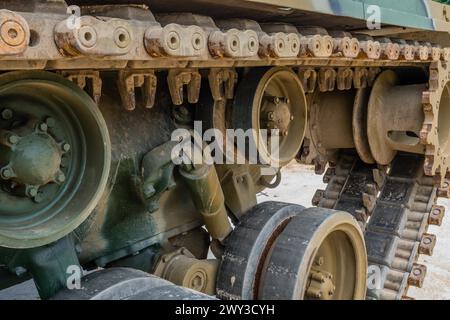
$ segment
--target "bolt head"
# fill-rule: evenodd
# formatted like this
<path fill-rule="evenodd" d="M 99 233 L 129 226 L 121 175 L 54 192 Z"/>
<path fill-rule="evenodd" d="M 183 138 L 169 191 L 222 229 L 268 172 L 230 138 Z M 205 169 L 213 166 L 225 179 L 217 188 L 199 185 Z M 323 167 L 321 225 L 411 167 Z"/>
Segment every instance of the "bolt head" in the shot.
<path fill-rule="evenodd" d="M 59 172 L 56 177 L 56 181 L 59 183 L 63 183 L 66 179 L 65 175 L 63 174 L 65 173 Z"/>
<path fill-rule="evenodd" d="M 27 196 L 32 197 L 33 197 L 37 196 L 38 192 L 38 189 L 35 187 L 28 187 L 26 191 Z"/>
<path fill-rule="evenodd" d="M 70 151 L 71 147 L 70 144 L 66 143 L 64 144 L 63 144 L 62 148 L 64 152 L 66 152 Z"/>
<path fill-rule="evenodd" d="M 42 131 L 47 131 L 48 129 L 48 125 L 46 123 L 42 123 L 39 125 L 39 129 Z"/>
<path fill-rule="evenodd" d="M 0 176 L 4 179 L 10 179 L 13 175 L 12 170 L 8 168 L 5 168 L 0 171 Z"/>
<path fill-rule="evenodd" d="M 16 267 L 14 271 L 16 275 L 20 277 L 21 276 L 25 274 L 26 272 L 27 274 L 27 270 L 24 268 L 20 266 L 18 267 Z"/>
<path fill-rule="evenodd" d="M 14 144 L 18 143 L 20 139 L 19 137 L 15 135 L 12 135 L 8 137 L 8 141 L 10 144 Z"/>
<path fill-rule="evenodd" d="M 316 261 L 315 261 L 318 266 L 322 266 L 324 262 L 324 258 L 321 256 L 317 258 Z"/>
<path fill-rule="evenodd" d="M 41 203 L 44 199 L 44 194 L 43 196 L 42 192 L 38 192 L 36 196 L 34 196 L 34 199 L 33 199 L 35 203 Z"/>
<path fill-rule="evenodd" d="M 12 110 L 8 109 L 4 109 L 1 114 L 1 115 L 4 120 L 10 120 L 13 116 L 13 114 Z"/>

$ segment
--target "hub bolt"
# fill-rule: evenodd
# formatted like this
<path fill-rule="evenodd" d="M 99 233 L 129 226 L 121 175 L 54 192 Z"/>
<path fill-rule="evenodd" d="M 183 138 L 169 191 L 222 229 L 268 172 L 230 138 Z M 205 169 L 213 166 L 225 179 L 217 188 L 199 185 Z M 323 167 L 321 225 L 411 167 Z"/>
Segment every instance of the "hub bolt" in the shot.
<path fill-rule="evenodd" d="M 324 262 L 324 257 L 322 256 L 320 256 L 316 258 L 315 263 L 317 266 L 322 266 Z"/>
<path fill-rule="evenodd" d="M 38 193 L 38 188 L 33 186 L 31 186 L 26 188 L 26 195 L 29 197 L 36 197 Z"/>
<path fill-rule="evenodd" d="M 34 202 L 37 203 L 41 203 L 43 201 L 44 197 L 42 193 L 43 192 L 38 192 L 36 196 L 34 198 Z"/>
<path fill-rule="evenodd" d="M 13 116 L 13 114 L 12 110 L 8 109 L 4 109 L 1 114 L 1 115 L 4 120 L 10 120 Z"/>
<path fill-rule="evenodd" d="M 39 126 L 39 128 L 40 130 L 45 132 L 46 131 L 48 130 L 48 125 L 45 123 L 41 123 Z"/>
<path fill-rule="evenodd" d="M 13 177 L 13 173 L 11 169 L 9 168 L 3 168 L 2 170 L 1 168 L 0 174 L 1 178 L 5 180 L 9 179 Z"/>
<path fill-rule="evenodd" d="M 269 120 L 273 120 L 274 118 L 274 113 L 273 112 L 269 112 L 268 114 L 268 118 Z"/>
<path fill-rule="evenodd" d="M 55 182 L 61 183 L 65 182 L 66 178 L 63 172 L 59 172 L 57 175 L 55 180 L 57 181 Z"/>
<path fill-rule="evenodd" d="M 15 144 L 19 142 L 20 138 L 18 136 L 14 135 L 10 135 L 8 138 L 8 142 L 11 144 Z"/>
<path fill-rule="evenodd" d="M 66 143 L 62 146 L 63 151 L 67 152 L 70 151 L 71 147 L 70 144 Z"/>

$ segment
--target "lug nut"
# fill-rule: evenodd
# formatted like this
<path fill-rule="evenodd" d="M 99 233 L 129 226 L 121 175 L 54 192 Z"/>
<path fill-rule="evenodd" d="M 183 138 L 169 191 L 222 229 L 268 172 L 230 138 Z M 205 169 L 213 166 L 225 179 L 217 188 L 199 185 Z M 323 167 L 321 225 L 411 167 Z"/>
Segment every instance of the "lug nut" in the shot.
<path fill-rule="evenodd" d="M 70 151 L 71 147 L 70 144 L 65 143 L 62 147 L 63 151 L 67 152 Z"/>
<path fill-rule="evenodd" d="M 63 183 L 66 179 L 65 175 L 63 174 L 65 173 L 59 172 L 56 177 L 56 182 L 61 183 Z"/>
<path fill-rule="evenodd" d="M 3 168 L 2 170 L 1 168 L 0 174 L 1 178 L 5 180 L 9 179 L 13 177 L 13 173 L 11 169 L 9 168 Z"/>
<path fill-rule="evenodd" d="M 8 142 L 11 144 L 15 144 L 19 142 L 20 138 L 18 136 L 14 135 L 10 135 L 8 138 Z"/>
<path fill-rule="evenodd" d="M 273 120 L 274 118 L 274 113 L 273 112 L 269 112 L 268 115 L 269 120 Z"/>
<path fill-rule="evenodd" d="M 4 109 L 1 114 L 1 115 L 4 120 L 10 120 L 13 116 L 13 114 L 12 110 L 8 109 Z"/>
<path fill-rule="evenodd" d="M 274 97 L 273 101 L 274 101 L 275 104 L 279 104 L 280 102 L 280 98 L 278 97 Z"/>
<path fill-rule="evenodd" d="M 315 261 L 315 264 L 318 266 L 322 266 L 324 262 L 324 260 L 323 256 L 319 256 L 321 257 L 317 257 Z"/>
<path fill-rule="evenodd" d="M 46 131 L 48 130 L 48 125 L 45 123 L 41 123 L 39 126 L 39 128 L 40 130 L 45 132 Z"/>
<path fill-rule="evenodd" d="M 37 196 L 38 192 L 38 189 L 35 187 L 27 187 L 26 190 L 26 195 L 29 197 L 33 197 Z"/>

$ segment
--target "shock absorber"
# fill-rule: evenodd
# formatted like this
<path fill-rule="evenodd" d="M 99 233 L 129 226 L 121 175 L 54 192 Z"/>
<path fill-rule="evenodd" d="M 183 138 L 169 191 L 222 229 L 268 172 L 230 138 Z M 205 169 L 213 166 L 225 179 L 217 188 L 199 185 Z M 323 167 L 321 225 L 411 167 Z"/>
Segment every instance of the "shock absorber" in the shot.
<path fill-rule="evenodd" d="M 211 165 L 202 164 L 193 166 L 184 165 L 180 167 L 180 173 L 187 183 L 192 194 L 195 205 L 203 217 L 205 225 L 210 234 L 213 239 L 217 239 L 221 242 L 231 233 L 232 229 L 225 206 L 225 199 L 215 167 Z"/>

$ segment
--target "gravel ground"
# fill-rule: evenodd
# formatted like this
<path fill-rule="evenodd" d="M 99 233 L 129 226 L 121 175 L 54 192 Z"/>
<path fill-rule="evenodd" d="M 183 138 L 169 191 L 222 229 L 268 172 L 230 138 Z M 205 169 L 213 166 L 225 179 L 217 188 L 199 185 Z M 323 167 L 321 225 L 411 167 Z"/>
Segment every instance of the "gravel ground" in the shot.
<path fill-rule="evenodd" d="M 429 232 L 437 235 L 438 241 L 432 257 L 421 258 L 421 263 L 427 264 L 428 272 L 424 285 L 422 289 L 411 288 L 408 295 L 418 300 L 439 299 L 450 299 L 450 249 L 450 219 L 445 217 L 442 227 L 430 227 Z M 271 190 L 267 190 L 258 195 L 259 202 L 268 201 L 279 201 L 299 204 L 307 207 L 311 206 L 311 199 L 317 189 L 325 187 L 320 176 L 315 175 L 312 169 L 308 167 L 294 164 L 296 165 L 290 165 L 284 169 L 282 181 L 278 188 Z M 0 291 L 0 300 L 11 299 L 38 299 L 37 291 L 32 281 L 28 281 L 15 287 Z M 440 204 L 446 206 L 448 213 L 450 204 L 449 200 L 440 200 Z"/>

